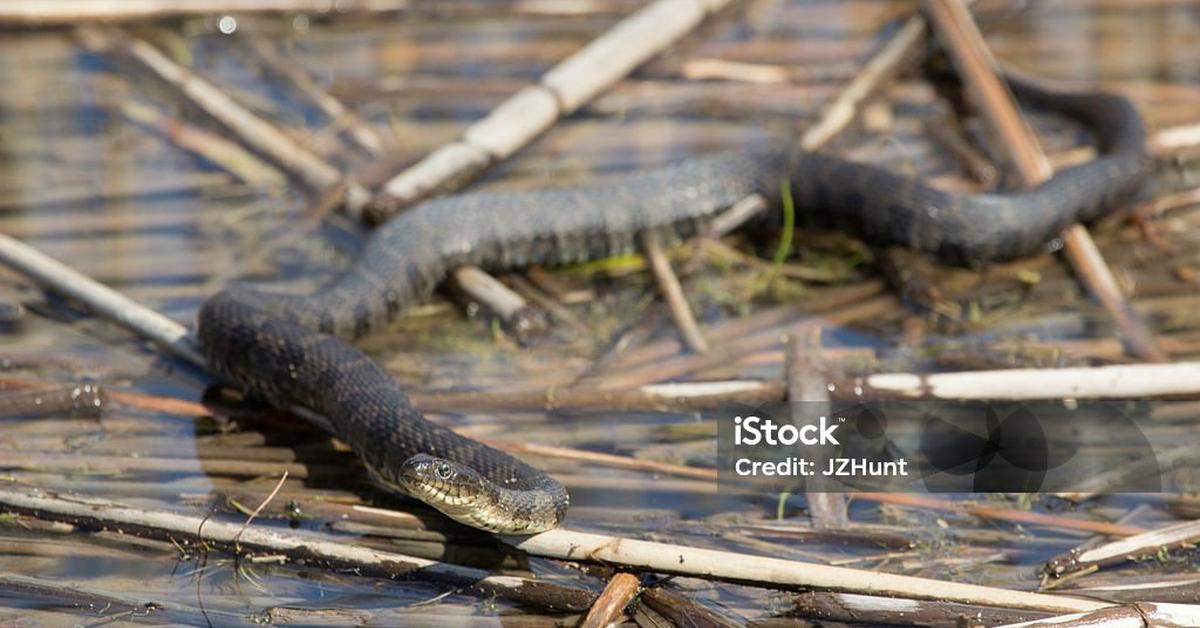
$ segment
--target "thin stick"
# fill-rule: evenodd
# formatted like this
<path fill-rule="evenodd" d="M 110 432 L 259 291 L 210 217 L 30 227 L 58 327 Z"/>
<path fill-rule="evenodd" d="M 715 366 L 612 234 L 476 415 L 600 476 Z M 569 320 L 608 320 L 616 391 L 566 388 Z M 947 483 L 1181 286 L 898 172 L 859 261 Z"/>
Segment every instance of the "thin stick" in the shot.
<path fill-rule="evenodd" d="M 716 481 L 718 477 L 717 470 L 629 457 L 599 452 L 518 442 L 496 439 L 486 439 L 486 443 L 508 452 L 530 454 L 540 456 L 568 459 L 616 468 L 659 473 L 704 480 Z"/>
<path fill-rule="evenodd" d="M 824 368 L 820 361 L 821 337 L 821 326 L 814 326 L 801 334 L 789 335 L 786 341 L 785 380 L 787 384 L 789 402 L 823 403 L 826 409 L 830 400 Z M 843 529 L 848 527 L 847 503 L 844 494 L 832 492 L 805 491 L 805 495 L 814 529 Z"/>
<path fill-rule="evenodd" d="M 192 152 L 217 165 L 247 183 L 278 188 L 286 185 L 286 179 L 280 171 L 267 164 L 241 146 L 218 135 L 170 116 L 156 107 L 135 101 L 126 101 L 119 106 L 124 116 L 135 123 L 152 129 L 180 148 Z"/>
<path fill-rule="evenodd" d="M 284 485 L 289 475 L 286 469 L 273 489 L 247 517 L 242 526 L 234 536 L 233 541 L 234 545 L 240 549 L 238 542 L 242 534 L 262 511 L 276 496 Z"/>
<path fill-rule="evenodd" d="M 709 347 L 695 319 L 678 278 L 673 271 L 662 247 L 659 234 L 651 229 L 641 232 L 641 242 L 652 271 L 660 290 L 666 299 L 674 320 L 686 344 L 692 351 L 702 354 L 708 352 Z"/>
<path fill-rule="evenodd" d="M 979 107 L 998 138 L 1013 171 L 1018 174 L 1025 187 L 1033 187 L 1053 177 L 1053 170 L 1031 130 L 1022 119 L 1010 94 L 997 75 L 996 65 L 963 0 L 925 0 L 925 7 L 965 81 L 977 97 Z M 1158 344 L 1143 320 L 1132 310 L 1086 229 L 1080 225 L 1071 225 L 1062 234 L 1065 251 L 1078 277 L 1111 315 L 1129 341 L 1132 349 L 1143 360 L 1160 363 L 1169 361 L 1169 357 Z"/>
<path fill-rule="evenodd" d="M 546 410 L 578 409 L 600 411 L 635 411 L 640 410 L 661 411 L 707 409 L 730 403 L 755 404 L 784 400 L 784 387 L 780 382 L 772 380 L 725 380 L 718 381 L 669 383 L 616 390 L 600 390 L 570 387 L 566 388 L 552 387 L 529 391 L 437 392 L 414 391 L 409 395 L 415 405 L 425 410 L 466 410 L 477 409 L 500 411 L 507 409 L 536 408 Z"/>
<path fill-rule="evenodd" d="M 856 118 L 863 103 L 881 88 L 886 80 L 896 75 L 913 57 L 923 44 L 926 31 L 925 19 L 915 16 L 906 21 L 903 27 L 864 65 L 862 70 L 839 93 L 833 100 L 823 107 L 819 121 L 806 130 L 801 139 L 801 148 L 811 151 L 821 147 L 843 130 Z"/>

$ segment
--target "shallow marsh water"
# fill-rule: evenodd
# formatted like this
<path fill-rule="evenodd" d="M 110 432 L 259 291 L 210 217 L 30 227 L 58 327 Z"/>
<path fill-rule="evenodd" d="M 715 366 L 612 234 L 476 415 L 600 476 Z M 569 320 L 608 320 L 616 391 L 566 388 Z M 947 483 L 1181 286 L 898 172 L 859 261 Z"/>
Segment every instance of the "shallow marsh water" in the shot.
<path fill-rule="evenodd" d="M 265 260 L 254 258 L 261 245 L 290 232 L 307 207 L 299 187 L 247 184 L 122 115 L 123 102 L 143 101 L 210 130 L 218 129 L 147 76 L 84 51 L 66 30 L 5 30 L 0 48 L 0 230 L 179 320 L 189 322 L 202 298 L 230 280 L 248 280 L 300 290 L 330 277 L 354 255 L 363 230 L 335 215 Z M 628 2 L 574 15 L 521 14 L 520 7 L 486 3 L 378 17 L 238 16 L 238 32 L 273 41 L 393 143 L 388 157 L 375 160 L 328 131 L 329 121 L 294 91 L 265 74 L 236 37 L 220 33 L 215 17 L 141 25 L 138 31 L 346 169 L 370 181 L 456 137 L 462 127 L 620 18 Z M 477 188 L 534 187 L 588 180 L 758 140 L 808 122 L 912 8 L 906 2 L 812 0 L 750 2 L 704 29 L 489 173 Z M 417 581 L 392 582 L 299 567 L 234 562 L 223 556 L 185 553 L 167 543 L 90 538 L 0 518 L 0 573 L 72 582 L 80 589 L 79 603 L 0 591 L 0 621 L 26 625 L 103 622 L 115 597 L 121 621 L 230 625 L 268 622 L 454 625 L 468 621 L 531 625 L 571 621 Z M 362 534 L 317 505 L 372 502 L 412 508 L 366 488 L 362 471 L 343 448 L 295 420 L 238 411 L 235 419 L 133 409 L 114 402 L 98 419 L 66 416 L 0 418 L 0 469 L 4 479 L 231 518 L 241 517 L 221 495 L 264 496 L 279 479 L 268 465 L 301 464 L 308 477 L 289 479 L 269 514 L 282 516 L 288 499 L 301 506 L 294 525 Z M 854 502 L 852 520 L 877 525 L 875 540 L 811 539 L 775 530 L 776 499 L 719 496 L 708 483 L 541 458 L 532 460 L 566 481 L 574 501 L 567 522 L 572 528 L 1006 586 L 1033 587 L 1036 564 L 1083 541 L 1079 535 L 1001 525 L 990 543 L 969 538 L 981 525 L 972 518 Z M 524 348 L 485 319 L 467 317 L 443 295 L 364 347 L 417 392 L 539 390 L 605 374 L 603 359 L 627 338 L 637 344 L 676 333 L 650 280 L 635 270 L 589 266 L 552 272 L 575 322 Z M 1152 131 L 1200 121 L 1200 10 L 1185 1 L 1017 2 L 981 1 L 978 19 L 997 57 L 1043 75 L 1119 88 L 1137 101 Z M 1124 361 L 1107 316 L 1084 296 L 1061 260 L 1028 261 L 1039 277 L 1033 285 L 1003 277 L 965 291 L 958 317 L 920 316 L 896 306 L 881 316 L 825 329 L 824 346 L 847 355 L 845 370 L 948 368 L 960 354 L 990 364 Z M 0 271 L 0 297 L 25 303 L 27 316 L 0 329 L 0 357 L 14 364 L 2 378 L 98 382 L 117 389 L 198 401 L 205 378 L 157 355 L 126 333 Z M 523 411 L 439 412 L 435 418 L 508 439 L 711 465 L 712 417 L 698 412 Z M 1199 236 L 1194 211 L 1173 213 L 1162 236 L 1174 249 L 1167 255 L 1127 227 L 1100 234 L 1103 249 L 1155 330 L 1174 340 L 1178 360 L 1199 353 L 1196 275 Z M 839 138 L 835 150 L 956 185 L 969 185 L 923 129 L 933 114 L 931 90 L 911 75 L 890 88 L 883 124 Z M 777 306 L 768 296 L 747 307 L 739 292 L 761 271 L 708 260 L 687 280 L 694 307 L 705 324 L 718 325 L 748 311 Z M 743 621 L 769 618 L 791 607 L 788 594 L 681 578 L 673 585 L 688 596 Z M 819 235 L 803 238 L 798 260 L 816 269 L 836 268 L 848 286 L 873 280 L 853 243 Z M 699 59 L 785 65 L 797 80 L 784 86 L 687 79 Z M 680 379 L 776 378 L 783 373 L 779 347 L 685 371 Z M 57 462 L 5 464 L 19 453 L 126 456 L 162 461 L 138 470 Z M 500 569 L 598 586 L 596 581 L 548 560 L 511 558 Z M 1087 141 L 1059 120 L 1036 116 L 1052 158 Z M 1188 163 L 1167 160 L 1157 181 L 1160 193 L 1197 185 Z M 376 530 L 361 542 L 415 553 L 447 551 L 439 544 L 380 536 Z M 847 286 L 792 283 L 776 297 L 819 300 Z M 1096 517 L 1115 519 L 1142 501 L 1129 495 L 1088 505 Z M 807 525 L 802 500 L 792 499 L 781 524 Z M 230 472 L 222 460 L 262 461 L 266 473 Z M 915 539 L 912 549 L 880 548 L 884 533 Z M 1159 499 L 1138 523 L 1170 521 Z M 446 559 L 467 562 L 491 555 L 477 548 Z M 1131 569 L 1184 570 L 1186 560 Z M 145 608 L 150 601 L 172 606 L 167 614 Z M 491 547 L 468 533 L 467 548 Z M 1038 508 L 1065 508 L 1047 497 Z"/>

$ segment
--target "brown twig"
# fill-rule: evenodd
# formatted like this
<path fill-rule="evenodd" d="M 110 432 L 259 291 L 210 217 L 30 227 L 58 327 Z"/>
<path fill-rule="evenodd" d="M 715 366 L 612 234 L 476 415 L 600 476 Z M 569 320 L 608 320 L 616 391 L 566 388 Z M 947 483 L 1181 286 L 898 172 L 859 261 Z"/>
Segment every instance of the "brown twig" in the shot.
<path fill-rule="evenodd" d="M 673 271 L 663 249 L 658 233 L 652 230 L 646 230 L 641 233 L 641 242 L 651 269 L 661 292 L 666 300 L 676 324 L 687 346 L 694 352 L 702 354 L 709 352 L 709 345 L 701 332 L 684 294 L 679 280 Z"/>
<path fill-rule="evenodd" d="M 618 572 L 612 576 L 605 588 L 580 624 L 580 628 L 604 628 L 619 621 L 625 610 L 637 595 L 640 589 L 639 579 L 633 574 L 626 572 Z"/>

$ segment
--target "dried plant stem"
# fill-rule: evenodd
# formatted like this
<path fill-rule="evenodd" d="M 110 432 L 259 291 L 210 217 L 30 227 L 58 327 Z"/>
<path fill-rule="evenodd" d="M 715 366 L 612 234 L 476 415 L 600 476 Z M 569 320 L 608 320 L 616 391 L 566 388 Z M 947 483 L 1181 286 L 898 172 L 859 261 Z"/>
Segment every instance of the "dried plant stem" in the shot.
<path fill-rule="evenodd" d="M 532 554 L 570 560 L 590 561 L 673 574 L 685 575 L 788 589 L 815 589 L 874 595 L 891 596 L 1057 612 L 1076 612 L 1097 610 L 1110 604 L 1083 599 L 1017 591 L 908 576 L 904 576 L 728 552 L 557 529 L 522 539 L 512 539 L 511 544 Z"/>
<path fill-rule="evenodd" d="M 685 296 L 679 280 L 672 269 L 663 248 L 658 233 L 648 229 L 641 234 L 642 246 L 660 290 L 665 297 L 675 322 L 687 346 L 695 353 L 708 353 L 709 347 L 697 323 Z"/>
<path fill-rule="evenodd" d="M 379 223 L 399 210 L 434 194 L 449 191 L 473 179 L 491 164 L 509 157 L 550 127 L 561 117 L 572 113 L 642 64 L 690 32 L 707 17 L 722 9 L 730 0 L 655 0 L 546 72 L 537 84 L 527 86 L 493 109 L 489 115 L 468 127 L 459 141 L 445 145 L 385 183 L 382 193 L 365 209 L 368 221 Z"/>
<path fill-rule="evenodd" d="M 213 548 L 251 556 L 260 554 L 284 556 L 293 561 L 300 560 L 369 576 L 388 578 L 411 576 L 450 583 L 467 591 L 503 597 L 538 608 L 573 611 L 581 611 L 591 606 L 596 595 L 585 589 L 509 576 L 496 576 L 484 571 L 349 544 L 337 537 L 303 530 L 288 530 L 216 520 L 193 515 L 132 507 L 106 500 L 79 496 L 61 497 L 55 493 L 25 488 L 11 487 L 0 489 L 0 504 L 4 510 L 54 521 L 61 521 L 88 528 L 117 528 L 128 534 L 173 541 L 186 548 Z"/>
<path fill-rule="evenodd" d="M 1151 602 L 1140 602 L 1132 604 L 1098 610 L 1088 613 L 1067 615 L 1004 625 L 999 628 L 1141 628 L 1147 626 L 1191 626 L 1200 625 L 1200 606 L 1192 605 Z"/>
<path fill-rule="evenodd" d="M 834 396 L 840 398 L 866 398 L 887 397 L 941 399 L 1044 399 L 1067 398 L 1077 399 L 1132 398 L 1177 395 L 1192 395 L 1200 393 L 1200 362 L 1178 362 L 1170 364 L 1143 364 L 1064 368 L 991 370 L 933 374 L 881 373 L 838 383 Z"/>
<path fill-rule="evenodd" d="M 604 628 L 618 622 L 625 609 L 632 601 L 640 589 L 639 579 L 633 574 L 625 572 L 618 572 L 613 576 L 580 625 L 581 628 Z"/>

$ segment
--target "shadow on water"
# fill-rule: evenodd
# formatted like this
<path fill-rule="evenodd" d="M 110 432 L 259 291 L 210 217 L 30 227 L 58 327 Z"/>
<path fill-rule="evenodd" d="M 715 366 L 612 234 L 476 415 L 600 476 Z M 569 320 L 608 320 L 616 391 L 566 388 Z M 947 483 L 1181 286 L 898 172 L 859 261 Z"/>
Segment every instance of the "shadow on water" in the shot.
<path fill-rule="evenodd" d="M 221 165 L 175 146 L 164 133 L 132 122 L 121 110 L 126 101 L 145 102 L 219 136 L 221 129 L 152 79 L 80 49 L 67 30 L 6 30 L 0 50 L 0 230 L 185 323 L 208 294 L 239 278 L 300 291 L 334 274 L 356 252 L 362 230 L 337 215 L 261 260 L 254 255 L 299 222 L 308 203 L 298 188 L 246 183 Z M 418 507 L 419 521 L 391 527 L 377 521 L 360 525 L 349 513 L 364 503 L 413 508 L 368 487 L 361 465 L 338 443 L 302 423 L 264 410 L 192 412 L 113 404 L 99 419 L 67 416 L 0 419 L 0 465 L 6 479 L 239 520 L 279 483 L 279 468 L 294 469 L 260 521 L 334 532 L 375 547 L 555 580 L 577 577 L 556 562 L 519 557 Z M 256 63 L 243 46 L 208 17 L 148 24 L 139 32 L 347 171 L 377 178 L 385 165 L 408 163 L 456 137 L 463 127 L 615 21 L 615 14 L 584 11 L 576 15 L 529 17 L 486 12 L 459 20 L 418 15 L 369 18 L 244 17 L 238 28 L 276 44 L 393 144 L 392 154 L 376 159 L 338 139 L 327 116 Z M 479 188 L 538 188 L 627 172 L 715 149 L 742 146 L 809 121 L 904 13 L 895 3 L 857 1 L 751 3 L 638 73 L 486 175 Z M 803 497 L 718 495 L 711 482 L 595 465 L 567 458 L 531 457 L 572 489 L 569 525 L 578 529 L 934 576 L 953 571 L 974 582 L 1026 586 L 1035 565 L 1079 543 L 1078 534 L 979 525 L 970 517 L 853 501 L 850 516 L 863 530 L 814 536 Z M 48 622 L 106 603 L 133 618 L 182 623 L 405 621 L 405 613 L 451 623 L 468 615 L 521 614 L 513 605 L 414 580 L 394 583 L 304 567 L 237 561 L 154 540 L 130 544 L 105 534 L 84 542 L 54 529 L 27 529 L 0 518 L 0 573 L 80 583 L 78 601 L 44 596 L 0 576 L 0 620 L 28 614 Z M 605 359 L 676 334 L 640 260 L 545 271 L 537 281 L 576 321 L 522 347 L 486 317 L 469 317 L 443 293 L 365 347 L 403 383 L 416 391 L 543 391 L 602 374 Z M 868 371 L 1097 363 L 1125 360 L 1110 323 L 1086 298 L 1062 263 L 1044 258 L 988 276 L 941 269 L 953 296 L 932 313 L 897 306 L 882 315 L 826 328 L 821 342 L 844 376 Z M 997 57 L 1048 76 L 1100 82 L 1135 97 L 1152 130 L 1200 119 L 1194 82 L 1200 74 L 1200 17 L 1187 3 L 983 3 L 978 18 Z M 93 381 L 159 398 L 198 399 L 207 381 L 144 349 L 131 335 L 29 288 L 8 271 L 0 271 L 0 300 L 25 304 L 22 323 L 0 325 L 0 354 L 13 380 Z M 517 407 L 431 413 L 432 418 L 479 435 L 711 469 L 716 460 L 714 412 L 615 412 L 602 408 L 547 411 Z M 679 253 L 697 309 L 714 325 L 875 277 L 860 248 L 831 236 L 802 234 L 789 265 L 820 280 L 786 278 L 751 302 L 741 297 L 764 270 L 685 247 Z M 1176 248 L 1174 259 L 1119 234 L 1100 237 L 1111 263 L 1140 288 L 1137 305 L 1185 356 L 1197 353 L 1196 284 L 1163 268 L 1194 268 L 1198 233 L 1184 214 L 1181 229 L 1162 235 Z M 886 93 L 894 107 L 836 143 L 834 150 L 958 186 L 969 185 L 923 129 L 936 111 L 931 90 L 909 76 Z M 782 347 L 776 345 L 686 372 L 677 379 L 782 378 Z M 794 81 L 776 86 L 685 79 L 705 59 L 764 65 L 784 64 Z M 695 596 L 756 618 L 768 599 L 758 590 L 721 584 Z M 1034 118 L 1055 159 L 1088 141 L 1059 121 Z M 984 501 L 1068 514 L 1076 508 L 1050 497 L 995 496 Z M 1090 514 L 1109 519 L 1144 502 L 1128 496 L 1093 501 Z M 48 463 L 4 465 L 5 453 L 45 453 Z M 769 259 L 774 241 L 753 245 L 735 236 L 730 246 Z M 149 599 L 170 603 L 176 615 L 154 614 L 141 605 Z M 1159 184 L 1166 189 L 1195 178 L 1186 172 Z M 85 468 L 58 454 L 78 455 Z M 238 471 L 231 462 L 259 463 Z"/>

